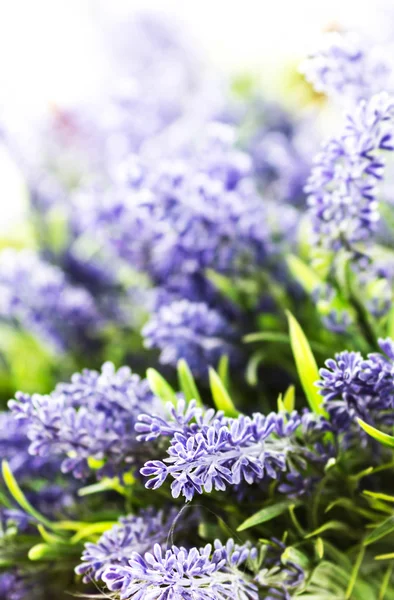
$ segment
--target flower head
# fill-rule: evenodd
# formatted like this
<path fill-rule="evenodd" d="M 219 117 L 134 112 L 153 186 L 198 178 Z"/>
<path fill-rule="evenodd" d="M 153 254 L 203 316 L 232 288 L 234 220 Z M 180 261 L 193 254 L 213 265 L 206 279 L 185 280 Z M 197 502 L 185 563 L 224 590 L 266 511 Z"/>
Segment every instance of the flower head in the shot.
<path fill-rule="evenodd" d="M 354 249 L 354 245 L 369 241 L 376 230 L 379 217 L 377 198 L 377 183 L 382 180 L 385 164 L 382 152 L 393 151 L 394 113 L 394 101 L 385 93 L 381 93 L 366 101 L 361 101 L 354 112 L 347 115 L 346 125 L 341 135 L 329 140 L 315 159 L 315 163 L 305 189 L 309 193 L 308 201 L 314 228 L 319 243 L 330 249 L 337 250 L 341 248 Z"/>
<path fill-rule="evenodd" d="M 33 253 L 27 250 L 17 251 L 8 248 L 0 253 L 0 319 L 13 323 L 38 336 L 41 336 L 58 350 L 65 350 L 71 346 L 79 346 L 97 331 L 102 322 L 93 298 L 84 288 L 69 285 L 62 270 L 43 261 Z"/>
<path fill-rule="evenodd" d="M 89 472 L 89 459 L 102 460 L 103 468 L 100 472 L 121 471 L 125 463 L 131 464 L 135 461 L 139 448 L 134 430 L 134 426 L 139 414 L 144 408 L 150 410 L 153 405 L 153 399 L 146 381 L 142 380 L 127 367 L 123 367 L 116 371 L 112 363 L 104 363 L 101 372 L 86 370 L 73 376 L 70 383 L 59 384 L 51 396 L 16 394 L 16 400 L 10 402 L 10 406 L 16 417 L 26 423 L 28 435 L 31 443 L 29 449 L 31 454 L 40 456 L 57 455 L 63 458 L 62 465 L 63 472 L 72 472 L 77 477 L 85 477 Z"/>
<path fill-rule="evenodd" d="M 185 426 L 178 428 L 172 419 L 167 429 L 163 423 L 146 415 L 140 415 L 136 429 L 149 439 L 151 430 L 155 438 L 158 430 L 167 436 L 173 427 L 173 434 L 168 451 L 168 457 L 163 460 L 149 460 L 141 470 L 142 475 L 150 477 L 145 487 L 155 490 L 162 485 L 169 476 L 172 480 L 171 489 L 173 497 L 184 496 L 187 501 L 191 501 L 195 494 L 210 493 L 213 489 L 223 491 L 228 487 L 246 484 L 258 483 L 265 479 L 278 479 L 283 473 L 307 469 L 308 461 L 317 462 L 324 462 L 329 459 L 323 444 L 314 446 L 328 428 L 319 422 L 314 425 L 307 414 L 301 417 L 295 412 L 289 415 L 271 413 L 266 416 L 256 412 L 252 417 L 241 415 L 236 418 L 228 418 L 219 413 L 216 418 L 209 410 L 206 418 L 198 410 L 195 423 L 189 423 L 194 416 L 192 412 Z M 304 443 L 300 444 L 294 435 L 297 430 L 303 433 Z"/>
<path fill-rule="evenodd" d="M 326 33 L 323 39 L 322 47 L 305 60 L 300 69 L 308 81 L 313 84 L 316 90 L 344 103 L 355 105 L 360 99 L 369 99 L 373 94 L 389 89 L 393 66 L 388 52 L 385 56 L 383 49 L 374 46 L 353 33 L 340 34 L 336 32 Z"/>
<path fill-rule="evenodd" d="M 173 546 L 164 552 L 159 544 L 155 545 L 152 553 L 147 552 L 143 555 L 137 552 L 132 553 L 128 566 L 110 567 L 103 573 L 103 579 L 110 590 L 118 592 L 123 600 L 134 598 L 141 600 L 155 600 L 161 598 L 178 598 L 184 600 L 192 598 L 196 600 L 258 600 L 257 588 L 243 567 L 248 558 L 255 556 L 255 550 L 248 545 L 238 546 L 230 539 L 225 546 L 217 539 L 213 546 L 209 543 L 202 549 L 193 548 L 189 550 L 182 547 Z"/>
<path fill-rule="evenodd" d="M 185 299 L 161 306 L 144 327 L 142 332 L 145 340 L 145 345 L 149 348 L 155 347 L 161 349 L 160 360 L 163 364 L 169 364 L 175 366 L 180 358 L 185 359 L 194 374 L 201 377 L 206 376 L 208 366 L 216 367 L 221 357 L 227 355 L 233 365 L 242 362 L 242 353 L 238 347 L 240 334 L 223 315 L 203 302 L 190 302 Z"/>
<path fill-rule="evenodd" d="M 77 574 L 83 574 L 86 582 L 92 579 L 99 580 L 106 569 L 118 565 L 126 566 L 133 552 L 143 554 L 152 548 L 156 543 L 164 547 L 169 536 L 171 528 L 177 517 L 179 512 L 175 507 L 167 511 L 163 510 L 156 511 L 153 507 L 139 512 L 138 514 L 120 518 L 119 523 L 104 533 L 96 543 L 87 542 L 81 558 L 82 562 L 76 569 Z"/>

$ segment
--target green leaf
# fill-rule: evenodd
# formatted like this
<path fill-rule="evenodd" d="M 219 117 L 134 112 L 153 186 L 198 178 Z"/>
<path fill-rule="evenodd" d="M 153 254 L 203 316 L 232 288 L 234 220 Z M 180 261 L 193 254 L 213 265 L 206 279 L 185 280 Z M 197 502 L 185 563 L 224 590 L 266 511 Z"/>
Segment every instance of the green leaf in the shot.
<path fill-rule="evenodd" d="M 177 401 L 176 394 L 174 390 L 162 376 L 159 372 L 152 368 L 148 368 L 146 374 L 147 378 L 150 388 L 154 395 L 160 398 L 164 401 L 176 405 Z"/>
<path fill-rule="evenodd" d="M 10 493 L 18 504 L 24 510 L 40 523 L 41 523 L 50 529 L 56 529 L 56 525 L 52 523 L 37 511 L 30 503 L 25 496 L 14 477 L 7 460 L 2 460 L 2 474 L 6 485 Z"/>
<path fill-rule="evenodd" d="M 361 419 L 357 417 L 357 421 L 361 428 L 369 435 L 375 439 L 383 445 L 389 447 L 394 448 L 394 436 L 389 435 L 380 431 L 372 426 L 368 424 Z"/>
<path fill-rule="evenodd" d="M 365 547 L 361 546 L 359 553 L 358 553 L 356 561 L 352 570 L 348 586 L 346 591 L 345 600 L 350 600 L 358 575 L 364 556 L 365 552 Z"/>
<path fill-rule="evenodd" d="M 233 417 L 237 417 L 239 414 L 239 412 L 234 405 L 229 394 L 223 384 L 220 378 L 214 369 L 210 367 L 209 370 L 209 375 L 210 387 L 213 399 L 215 405 L 218 410 L 222 410 L 226 416 Z"/>
<path fill-rule="evenodd" d="M 387 327 L 387 337 L 394 339 L 394 304 L 393 304 L 390 310 L 388 318 Z"/>
<path fill-rule="evenodd" d="M 383 500 L 387 502 L 394 502 L 394 496 L 382 493 L 370 491 L 369 490 L 365 490 L 361 493 L 365 496 L 380 500 Z"/>
<path fill-rule="evenodd" d="M 202 401 L 199 393 L 193 376 L 191 371 L 189 367 L 184 359 L 180 359 L 177 364 L 178 378 L 180 387 L 184 395 L 187 402 L 189 402 L 195 399 L 198 405 L 202 406 Z"/>
<path fill-rule="evenodd" d="M 281 502 L 265 507 L 244 521 L 237 529 L 237 531 L 242 531 L 260 524 L 271 520 L 287 511 L 290 506 L 297 506 L 297 503 L 291 500 L 286 500 Z"/>
<path fill-rule="evenodd" d="M 326 523 L 321 526 L 315 530 L 306 535 L 305 538 L 308 539 L 317 535 L 321 536 L 320 535 L 328 531 L 337 531 L 349 533 L 351 532 L 351 529 L 345 524 L 339 521 L 334 521 L 334 520 Z"/>
<path fill-rule="evenodd" d="M 393 570 L 394 565 L 390 564 L 387 569 L 382 581 L 382 583 L 379 592 L 379 596 L 378 600 L 384 600 L 388 586 L 390 582 Z"/>
<path fill-rule="evenodd" d="M 245 377 L 248 384 L 253 387 L 257 385 L 258 381 L 258 369 L 260 365 L 263 361 L 266 355 L 266 351 L 257 351 L 252 355 L 248 361 L 246 369 Z"/>
<path fill-rule="evenodd" d="M 394 531 L 394 516 L 390 516 L 377 526 L 364 540 L 364 545 L 366 546 L 371 544 L 375 542 L 388 535 Z"/>
<path fill-rule="evenodd" d="M 286 258 L 287 265 L 290 271 L 293 276 L 309 295 L 310 294 L 313 293 L 318 287 L 322 285 L 322 280 L 317 273 L 295 255 L 288 255 Z"/>
<path fill-rule="evenodd" d="M 86 527 L 80 529 L 71 539 L 71 543 L 76 543 L 80 541 L 85 538 L 89 537 L 95 534 L 102 534 L 106 531 L 112 528 L 117 522 L 115 521 L 110 521 L 108 522 L 102 522 L 87 524 Z"/>
<path fill-rule="evenodd" d="M 320 395 L 315 384 L 320 378 L 317 365 L 309 344 L 307 339 L 302 329 L 297 321 L 289 311 L 286 312 L 288 319 L 289 325 L 291 345 L 299 377 L 309 404 L 313 412 L 324 416 L 328 416 L 322 405 L 323 399 Z"/>
<path fill-rule="evenodd" d="M 290 385 L 286 391 L 283 398 L 283 405 L 286 411 L 290 413 L 294 410 L 295 404 L 295 387 L 294 385 Z"/>
<path fill-rule="evenodd" d="M 394 557 L 394 552 L 390 553 L 375 556 L 375 560 L 392 560 Z"/>
<path fill-rule="evenodd" d="M 221 357 L 219 361 L 218 368 L 218 374 L 223 383 L 226 388 L 228 388 L 230 383 L 229 378 L 229 357 L 226 355 L 221 356 Z"/>
<path fill-rule="evenodd" d="M 322 538 L 320 537 L 318 537 L 315 541 L 315 547 L 316 553 L 320 561 L 321 560 L 322 560 L 324 556 L 324 543 Z"/>
<path fill-rule="evenodd" d="M 93 484 L 83 487 L 78 490 L 78 496 L 82 497 L 111 490 L 115 491 L 124 496 L 127 495 L 124 486 L 120 485 L 119 478 L 104 478 L 103 480 Z"/>
<path fill-rule="evenodd" d="M 252 343 L 260 341 L 270 341 L 288 344 L 290 343 L 290 339 L 288 334 L 277 332 L 264 331 L 262 332 L 255 332 L 247 335 L 243 337 L 243 341 L 247 343 Z"/>
<path fill-rule="evenodd" d="M 43 525 L 39 524 L 38 523 L 37 528 L 40 534 L 44 541 L 45 542 L 49 544 L 55 544 L 60 542 L 60 543 L 64 541 L 60 536 L 50 533 L 45 529 Z"/>
<path fill-rule="evenodd" d="M 60 544 L 55 544 L 39 543 L 34 546 L 30 549 L 28 553 L 28 557 L 31 561 L 48 560 L 59 560 L 62 556 L 70 554 L 75 556 L 75 547 L 66 543 Z"/>

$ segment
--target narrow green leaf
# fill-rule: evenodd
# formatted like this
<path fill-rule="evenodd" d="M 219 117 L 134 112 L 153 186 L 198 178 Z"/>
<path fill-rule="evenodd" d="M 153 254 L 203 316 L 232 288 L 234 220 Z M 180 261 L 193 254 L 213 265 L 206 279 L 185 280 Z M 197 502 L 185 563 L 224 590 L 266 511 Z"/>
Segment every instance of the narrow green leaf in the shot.
<path fill-rule="evenodd" d="M 257 351 L 249 359 L 247 364 L 245 377 L 248 384 L 253 387 L 257 385 L 258 381 L 258 369 L 260 365 L 263 361 L 266 355 L 266 351 Z"/>
<path fill-rule="evenodd" d="M 277 400 L 277 411 L 278 413 L 283 412 L 285 412 L 285 409 L 283 401 L 283 397 L 282 393 L 279 393 Z"/>
<path fill-rule="evenodd" d="M 80 541 L 85 538 L 89 537 L 95 534 L 101 534 L 113 527 L 116 523 L 116 521 L 109 521 L 111 522 L 106 522 L 92 523 L 81 529 L 71 538 L 71 543 L 76 543 Z"/>
<path fill-rule="evenodd" d="M 379 596 L 378 600 L 384 600 L 388 586 L 389 585 L 393 570 L 394 565 L 390 564 L 387 569 L 382 581 L 382 583 L 379 592 Z"/>
<path fill-rule="evenodd" d="M 296 506 L 297 504 L 290 500 L 285 500 L 285 501 L 265 507 L 244 521 L 237 529 L 237 531 L 242 531 L 260 524 L 271 520 L 287 511 L 290 506 L 292 505 Z"/>
<path fill-rule="evenodd" d="M 162 399 L 163 401 L 172 403 L 173 405 L 177 404 L 176 394 L 172 387 L 168 383 L 162 376 L 162 375 L 152 368 L 148 368 L 146 374 L 147 378 L 150 388 L 154 395 Z"/>
<path fill-rule="evenodd" d="M 322 560 L 324 556 L 324 543 L 322 538 L 320 537 L 318 537 L 315 541 L 315 547 L 316 553 L 320 561 L 321 560 Z"/>
<path fill-rule="evenodd" d="M 361 419 L 357 417 L 357 421 L 361 428 L 369 435 L 378 441 L 383 445 L 389 447 L 394 448 L 394 436 L 389 435 L 380 431 L 372 426 L 368 424 Z"/>
<path fill-rule="evenodd" d="M 219 361 L 218 368 L 218 374 L 223 383 L 226 388 L 228 388 L 230 383 L 229 376 L 229 357 L 226 355 L 222 355 Z"/>
<path fill-rule="evenodd" d="M 234 405 L 229 394 L 223 384 L 220 378 L 214 369 L 210 367 L 209 370 L 209 375 L 210 387 L 213 399 L 215 405 L 218 410 L 222 410 L 226 416 L 233 417 L 237 417 L 239 414 L 239 412 Z"/>
<path fill-rule="evenodd" d="M 390 553 L 375 556 L 375 560 L 390 560 L 394 558 L 394 552 Z"/>
<path fill-rule="evenodd" d="M 252 343 L 260 341 L 270 341 L 288 344 L 290 343 L 290 339 L 288 334 L 277 332 L 264 331 L 262 332 L 257 332 L 249 334 L 243 337 L 243 341 L 247 343 Z"/>
<path fill-rule="evenodd" d="M 328 415 L 322 406 L 323 398 L 321 397 L 315 384 L 320 379 L 317 365 L 309 344 L 307 339 L 302 329 L 297 321 L 289 311 L 286 311 L 288 319 L 289 325 L 291 345 L 299 377 L 309 404 L 313 412 L 324 416 Z"/>
<path fill-rule="evenodd" d="M 304 289 L 309 295 L 317 289 L 323 282 L 317 273 L 295 255 L 289 255 L 285 258 L 290 271 L 293 276 Z"/>
<path fill-rule="evenodd" d="M 194 378 L 190 369 L 188 365 L 184 359 L 179 359 L 177 366 L 178 378 L 180 387 L 184 395 L 187 402 L 189 402 L 195 399 L 198 405 L 202 405 L 202 401 L 195 382 Z"/>
<path fill-rule="evenodd" d="M 361 493 L 365 496 L 380 500 L 383 500 L 387 502 L 394 502 L 394 496 L 382 493 L 370 491 L 369 490 L 365 490 Z"/>
<path fill-rule="evenodd" d="M 295 404 L 295 387 L 294 385 L 290 385 L 286 391 L 283 398 L 283 403 L 284 407 L 287 412 L 291 412 L 294 410 Z"/>
<path fill-rule="evenodd" d="M 359 553 L 358 553 L 356 561 L 352 570 L 348 586 L 346 591 L 345 600 L 351 599 L 352 594 L 358 575 L 364 556 L 365 552 L 365 547 L 361 546 Z"/>
<path fill-rule="evenodd" d="M 75 554 L 75 548 L 71 545 L 66 543 L 60 544 L 53 544 L 39 543 L 34 546 L 30 549 L 28 553 L 28 557 L 31 561 L 48 560 L 59 560 L 60 557 L 70 554 L 73 555 Z"/>
<path fill-rule="evenodd" d="M 39 524 L 38 523 L 37 528 L 40 534 L 44 541 L 45 542 L 49 544 L 55 544 L 60 542 L 60 543 L 64 541 L 60 536 L 49 533 L 44 527 L 43 525 Z"/>
<path fill-rule="evenodd" d="M 111 490 L 115 491 L 124 496 L 128 494 L 125 489 L 120 483 L 118 478 L 114 478 L 112 479 L 108 478 L 104 478 L 103 480 L 93 484 L 83 487 L 78 490 L 78 496 L 83 497 L 87 496 L 92 494 L 99 493 Z"/>
<path fill-rule="evenodd" d="M 387 337 L 394 339 L 394 304 L 393 304 L 391 309 L 390 310 L 388 318 L 387 327 Z"/>
<path fill-rule="evenodd" d="M 388 535 L 394 531 L 394 516 L 390 516 L 377 526 L 364 540 L 364 545 L 366 546 L 371 544 L 375 542 Z"/>
<path fill-rule="evenodd" d="M 30 503 L 25 496 L 14 477 L 7 460 L 2 460 L 2 474 L 6 485 L 10 493 L 18 504 L 24 510 L 39 522 L 46 526 L 47 528 L 52 529 L 56 528 L 56 525 L 52 523 L 37 511 Z"/>
<path fill-rule="evenodd" d="M 320 535 L 328 531 L 337 531 L 349 533 L 351 532 L 351 529 L 345 524 L 341 522 L 333 520 L 326 523 L 321 526 L 315 530 L 306 535 L 305 538 L 308 539 L 317 535 L 321 536 Z"/>

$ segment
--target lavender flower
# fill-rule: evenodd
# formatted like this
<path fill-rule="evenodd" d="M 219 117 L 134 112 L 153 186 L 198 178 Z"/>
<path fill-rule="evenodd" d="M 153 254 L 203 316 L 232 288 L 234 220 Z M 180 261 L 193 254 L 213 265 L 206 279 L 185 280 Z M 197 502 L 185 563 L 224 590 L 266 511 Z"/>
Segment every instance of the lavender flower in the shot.
<path fill-rule="evenodd" d="M 59 476 L 60 462 L 56 457 L 49 456 L 43 457 L 30 455 L 28 451 L 29 445 L 29 440 L 27 436 L 27 426 L 17 421 L 12 413 L 3 411 L 0 415 L 0 454 L 3 460 L 7 460 L 12 472 L 31 503 L 43 514 L 53 517 L 63 514 L 74 504 L 74 487 L 72 483 Z M 10 527 L 16 528 L 20 531 L 25 531 L 34 520 L 31 516 L 16 506 L 0 508 L 0 517 L 1 527 L 4 533 Z M 36 488 L 33 482 L 41 479 L 46 482 Z"/>
<path fill-rule="evenodd" d="M 385 92 L 372 97 L 369 101 L 361 101 L 355 111 L 347 116 L 346 125 L 342 134 L 330 140 L 324 145 L 320 154 L 316 157 L 315 164 L 306 187 L 312 221 L 319 243 L 328 248 L 335 250 L 342 248 L 354 249 L 354 244 L 368 241 L 376 230 L 379 218 L 376 183 L 382 179 L 385 163 L 380 152 L 394 150 L 393 139 L 393 128 L 394 102 Z"/>
<path fill-rule="evenodd" d="M 27 425 L 28 435 L 31 441 L 29 450 L 32 455 L 45 456 L 59 455 L 62 459 L 62 472 L 73 472 L 75 477 L 85 477 L 89 472 L 89 458 L 103 462 L 103 468 L 98 473 L 121 472 L 125 464 L 132 465 L 136 460 L 139 449 L 134 429 L 138 414 L 143 410 L 151 410 L 155 405 L 146 381 L 142 380 L 127 367 L 123 367 L 116 371 L 112 363 L 104 363 L 101 372 L 86 370 L 72 377 L 71 383 L 58 385 L 50 396 L 16 394 L 16 401 L 10 401 L 9 405 L 15 416 Z"/>
<path fill-rule="evenodd" d="M 212 409 L 205 409 L 198 406 L 195 400 L 191 400 L 188 404 L 183 398 L 179 398 L 176 408 L 171 403 L 167 403 L 167 416 L 144 414 L 139 415 L 135 428 L 139 434 L 137 439 L 140 441 L 151 441 L 161 436 L 172 437 L 177 433 L 188 435 L 196 433 L 202 428 L 211 424 L 215 421 L 221 421 L 225 422 L 223 412 Z"/>
<path fill-rule="evenodd" d="M 249 272 L 266 259 L 269 246 L 264 206 L 255 189 L 251 177 L 251 160 L 247 155 L 233 147 L 234 132 L 230 126 L 213 123 L 208 129 L 201 147 L 192 149 L 171 160 L 141 161 L 131 156 L 117 174 L 120 190 L 116 199 L 105 197 L 100 201 L 91 203 L 92 209 L 89 214 L 92 229 L 102 237 L 117 255 L 128 261 L 141 270 L 147 271 L 155 283 L 159 285 L 178 273 L 193 274 L 209 268 L 222 272 Z"/>
<path fill-rule="evenodd" d="M 168 436 L 172 428 L 174 432 L 168 450 L 168 457 L 164 461 L 156 460 L 148 461 L 141 470 L 142 474 L 150 478 L 146 484 L 148 489 L 156 489 L 162 485 L 169 476 L 172 480 L 171 489 L 174 499 L 182 494 L 187 501 L 191 501 L 195 494 L 210 493 L 213 489 L 223 491 L 229 486 L 238 486 L 241 482 L 249 484 L 260 482 L 265 478 L 278 479 L 283 472 L 307 468 L 308 460 L 315 460 L 315 448 L 309 447 L 307 438 L 314 429 L 307 415 L 302 417 L 295 412 L 289 415 L 271 413 L 266 417 L 257 412 L 251 417 L 241 415 L 235 419 L 225 418 L 220 413 L 216 419 L 210 410 L 205 419 L 194 407 L 187 413 L 187 423 L 178 428 L 172 419 L 167 429 L 163 423 L 146 415 L 140 415 L 139 420 L 143 425 L 137 425 L 137 431 L 142 432 L 143 439 L 150 439 L 151 435 L 156 437 L 158 429 Z M 302 447 L 293 435 L 301 426 L 304 431 L 306 444 Z M 328 428 L 318 423 L 316 430 L 318 438 Z M 321 462 L 328 460 L 326 452 L 322 452 L 323 447 L 321 443 L 317 452 L 321 454 Z M 193 411 L 196 411 L 196 423 L 190 424 Z M 316 440 L 311 438 L 308 442 L 313 446 Z"/>
<path fill-rule="evenodd" d="M 46 340 L 58 350 L 64 351 L 71 346 L 79 346 L 98 331 L 101 324 L 100 318 L 93 297 L 83 288 L 70 286 L 61 270 L 43 261 L 28 250 L 18 251 L 7 249 L 0 254 L 0 318 L 6 322 L 15 323 L 19 326 Z"/>
<path fill-rule="evenodd" d="M 6 571 L 0 574 L 0 597 L 4 600 L 26 600 L 31 597 L 31 592 L 30 587 L 23 578 L 15 569 L 11 571 Z"/>
<path fill-rule="evenodd" d="M 243 568 L 247 559 L 255 557 L 256 551 L 248 545 L 238 546 L 231 539 L 224 545 L 217 539 L 212 547 L 210 543 L 200 550 L 194 547 L 190 550 L 173 546 L 163 553 L 159 544 L 154 545 L 153 553 L 146 552 L 144 556 L 137 552 L 132 553 L 128 566 L 118 566 L 110 567 L 103 573 L 103 579 L 110 590 L 120 593 L 120 599 L 136 598 L 143 600 L 165 598 L 177 598 L 186 600 L 192 597 L 196 600 L 258 600 L 257 588 Z"/>
<path fill-rule="evenodd" d="M 117 565 L 127 566 L 133 552 L 143 554 L 157 544 L 164 548 L 171 528 L 177 517 L 179 511 L 174 507 L 167 511 L 162 510 L 156 511 L 152 508 L 141 510 L 138 514 L 120 518 L 119 523 L 104 533 L 96 543 L 87 542 L 81 558 L 82 562 L 76 569 L 77 574 L 83 574 L 86 583 L 93 579 L 99 581 L 106 569 Z"/>
<path fill-rule="evenodd" d="M 208 365 L 216 367 L 221 356 L 225 355 L 229 357 L 231 364 L 239 364 L 242 358 L 241 352 L 237 346 L 239 344 L 240 334 L 226 319 L 223 315 L 202 302 L 198 303 L 185 300 L 180 300 L 167 306 L 162 306 L 144 327 L 142 333 L 145 339 L 145 345 L 149 348 L 155 347 L 161 350 L 160 359 L 161 363 L 175 366 L 180 358 L 185 358 L 193 373 L 201 377 L 206 376 Z"/>
<path fill-rule="evenodd" d="M 357 417 L 362 418 L 365 422 L 381 425 L 390 425 L 394 420 L 393 408 L 394 404 L 394 381 L 393 374 L 394 348 L 392 339 L 379 340 L 380 347 L 388 356 L 378 353 L 369 354 L 365 360 L 359 352 L 351 352 L 345 351 L 326 361 L 326 367 L 320 370 L 321 379 L 317 384 L 324 399 L 324 405 L 330 416 L 331 423 L 336 430 L 346 432 Z"/>
<path fill-rule="evenodd" d="M 361 99 L 368 99 L 373 95 L 389 88 L 393 66 L 389 54 L 385 55 L 383 49 L 373 46 L 353 33 L 340 34 L 335 32 L 325 34 L 321 49 L 311 55 L 301 66 L 301 71 L 317 91 L 355 106 Z"/>

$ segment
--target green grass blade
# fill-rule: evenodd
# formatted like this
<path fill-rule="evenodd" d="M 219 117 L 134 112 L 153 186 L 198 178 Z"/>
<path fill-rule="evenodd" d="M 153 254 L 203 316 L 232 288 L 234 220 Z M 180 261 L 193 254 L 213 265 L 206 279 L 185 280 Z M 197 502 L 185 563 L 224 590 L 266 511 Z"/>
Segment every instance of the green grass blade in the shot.
<path fill-rule="evenodd" d="M 300 325 L 291 313 L 287 310 L 287 315 L 289 324 L 290 340 L 293 353 L 299 377 L 307 399 L 312 411 L 323 416 L 328 416 L 322 405 L 323 399 L 320 395 L 315 384 L 320 378 L 318 368 L 313 354 L 307 339 Z"/>

